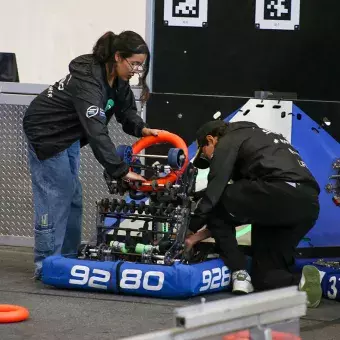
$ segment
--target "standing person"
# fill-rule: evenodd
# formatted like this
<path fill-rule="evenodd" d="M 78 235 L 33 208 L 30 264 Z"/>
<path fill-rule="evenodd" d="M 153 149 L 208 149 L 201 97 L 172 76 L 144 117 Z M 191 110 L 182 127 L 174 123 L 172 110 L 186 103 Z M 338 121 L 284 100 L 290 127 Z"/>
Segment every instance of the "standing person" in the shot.
<path fill-rule="evenodd" d="M 76 254 L 77 248 L 81 241 L 82 211 L 82 190 L 78 175 L 80 163 L 80 147 L 89 144 L 97 160 L 112 178 L 145 181 L 142 176 L 129 171 L 129 167 L 118 156 L 114 145 L 110 138 L 107 126 L 113 115 L 122 126 L 124 132 L 135 137 L 157 135 L 159 130 L 148 128 L 137 112 L 135 98 L 128 81 L 136 72 L 139 76 L 142 87 L 142 101 L 146 103 L 149 93 L 146 78 L 148 74 L 150 57 L 148 46 L 139 34 L 131 31 L 125 31 L 117 35 L 111 32 L 105 33 L 94 45 L 92 54 L 81 55 L 70 62 L 68 75 L 44 91 L 34 99 L 26 111 L 23 121 L 23 128 L 28 141 L 28 152 L 32 183 L 34 207 L 34 229 L 35 243 L 34 250 L 35 278 L 40 279 L 43 258 L 58 254 L 69 255 Z"/>
<path fill-rule="evenodd" d="M 319 272 L 315 266 L 306 266 L 303 270 L 303 275 L 294 272 L 294 254 L 299 242 L 313 227 L 319 215 L 319 185 L 294 147 L 281 135 L 265 130 L 250 122 L 226 123 L 220 120 L 205 123 L 197 132 L 197 141 L 199 149 L 193 163 L 198 168 L 210 168 L 207 187 L 201 196 L 188 229 L 195 233 L 187 238 L 186 243 L 188 251 L 198 242 L 210 236 L 214 238 L 222 258 L 232 273 L 233 292 L 238 293 L 251 293 L 255 290 L 259 291 L 297 285 L 308 294 L 308 307 L 318 307 L 322 295 Z M 252 223 L 251 245 L 252 251 L 252 261 L 251 276 L 247 271 L 246 258 L 239 248 L 236 236 L 236 226 Z M 206 229 L 199 230 L 206 224 Z M 228 184 L 232 180 L 233 184 Z"/>

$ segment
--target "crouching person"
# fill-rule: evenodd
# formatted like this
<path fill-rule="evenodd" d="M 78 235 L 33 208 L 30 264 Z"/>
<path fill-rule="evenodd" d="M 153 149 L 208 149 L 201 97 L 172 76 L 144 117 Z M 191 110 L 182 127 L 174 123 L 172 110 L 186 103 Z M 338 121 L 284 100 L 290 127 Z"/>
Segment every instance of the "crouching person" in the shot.
<path fill-rule="evenodd" d="M 322 295 L 319 272 L 316 267 L 310 266 L 304 267 L 302 274 L 295 272 L 295 251 L 300 241 L 313 227 L 319 215 L 319 186 L 294 147 L 281 135 L 265 130 L 250 122 L 226 123 L 220 120 L 205 123 L 197 132 L 198 151 L 193 162 L 197 168 L 205 169 L 209 167 L 208 184 L 199 201 L 189 226 L 193 234 L 187 238 L 186 243 L 188 249 L 198 242 L 210 236 L 214 238 L 221 257 L 232 273 L 233 293 L 248 293 L 297 285 L 307 293 L 309 307 L 318 307 Z M 246 259 L 238 246 L 235 227 L 246 223 L 252 223 L 252 233 L 251 238 L 252 256 L 251 275 L 247 272 Z M 201 228 L 206 225 L 206 229 Z"/>

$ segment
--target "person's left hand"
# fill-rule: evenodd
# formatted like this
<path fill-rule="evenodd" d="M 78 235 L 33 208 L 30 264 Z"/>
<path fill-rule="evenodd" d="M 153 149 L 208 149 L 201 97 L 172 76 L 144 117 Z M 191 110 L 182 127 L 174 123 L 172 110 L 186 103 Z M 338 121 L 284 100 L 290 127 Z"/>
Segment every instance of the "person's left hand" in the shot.
<path fill-rule="evenodd" d="M 158 132 L 159 133 L 163 131 L 166 131 L 164 130 L 155 129 L 147 128 L 143 128 L 142 131 L 142 135 L 143 137 L 150 136 L 158 136 Z"/>

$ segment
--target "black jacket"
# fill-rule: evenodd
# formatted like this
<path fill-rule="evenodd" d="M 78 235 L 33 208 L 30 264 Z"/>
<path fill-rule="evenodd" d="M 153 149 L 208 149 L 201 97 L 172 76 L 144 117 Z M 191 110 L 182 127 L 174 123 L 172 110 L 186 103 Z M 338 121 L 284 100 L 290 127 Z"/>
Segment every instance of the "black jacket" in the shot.
<path fill-rule="evenodd" d="M 141 131 L 146 125 L 138 114 L 134 96 L 128 82 L 117 79 L 112 89 L 108 84 L 105 67 L 95 61 L 92 55 L 83 55 L 71 61 L 69 68 L 69 74 L 63 79 L 48 88 L 33 100 L 26 112 L 23 121 L 23 126 L 26 136 L 36 152 L 38 158 L 42 160 L 52 157 L 66 149 L 76 141 L 81 140 L 82 147 L 89 143 L 96 158 L 112 177 L 117 178 L 125 175 L 128 171 L 128 166 L 118 156 L 114 145 L 109 136 L 107 125 L 114 114 L 117 121 L 122 124 L 124 132 L 137 137 L 141 137 Z"/>
<path fill-rule="evenodd" d="M 207 216 L 219 201 L 227 185 L 230 180 L 236 181 L 242 179 L 247 179 L 252 180 L 261 179 L 265 181 L 283 181 L 303 183 L 308 183 L 320 193 L 319 185 L 300 157 L 296 149 L 290 145 L 288 141 L 281 135 L 273 133 L 259 127 L 255 124 L 250 122 L 237 122 L 229 124 L 226 134 L 219 141 L 215 149 L 213 157 L 211 161 L 207 187 L 204 192 L 195 211 L 196 216 L 192 223 L 198 228 L 203 226 L 206 221 Z"/>

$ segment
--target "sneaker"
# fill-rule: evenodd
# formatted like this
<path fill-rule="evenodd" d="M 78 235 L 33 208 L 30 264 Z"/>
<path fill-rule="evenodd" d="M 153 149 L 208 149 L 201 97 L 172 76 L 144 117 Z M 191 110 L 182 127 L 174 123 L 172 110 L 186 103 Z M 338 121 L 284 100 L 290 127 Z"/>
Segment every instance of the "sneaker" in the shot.
<path fill-rule="evenodd" d="M 33 278 L 37 281 L 41 281 L 42 275 L 42 269 L 41 265 L 36 265 L 34 273 L 34 277 Z"/>
<path fill-rule="evenodd" d="M 39 276 L 33 275 L 35 276 L 31 277 L 32 280 L 37 281 L 41 281 L 42 280 L 41 276 Z"/>
<path fill-rule="evenodd" d="M 245 270 L 240 270 L 238 271 L 237 271 L 232 274 L 233 288 L 232 292 L 236 294 L 246 294 L 251 293 L 255 290 L 251 282 L 251 278 L 247 271 Z"/>
<path fill-rule="evenodd" d="M 298 289 L 301 291 L 305 291 L 307 295 L 307 308 L 314 308 L 318 307 L 321 301 L 322 296 L 322 292 L 320 274 L 318 270 L 315 266 L 309 265 L 303 266 L 302 275 Z"/>

